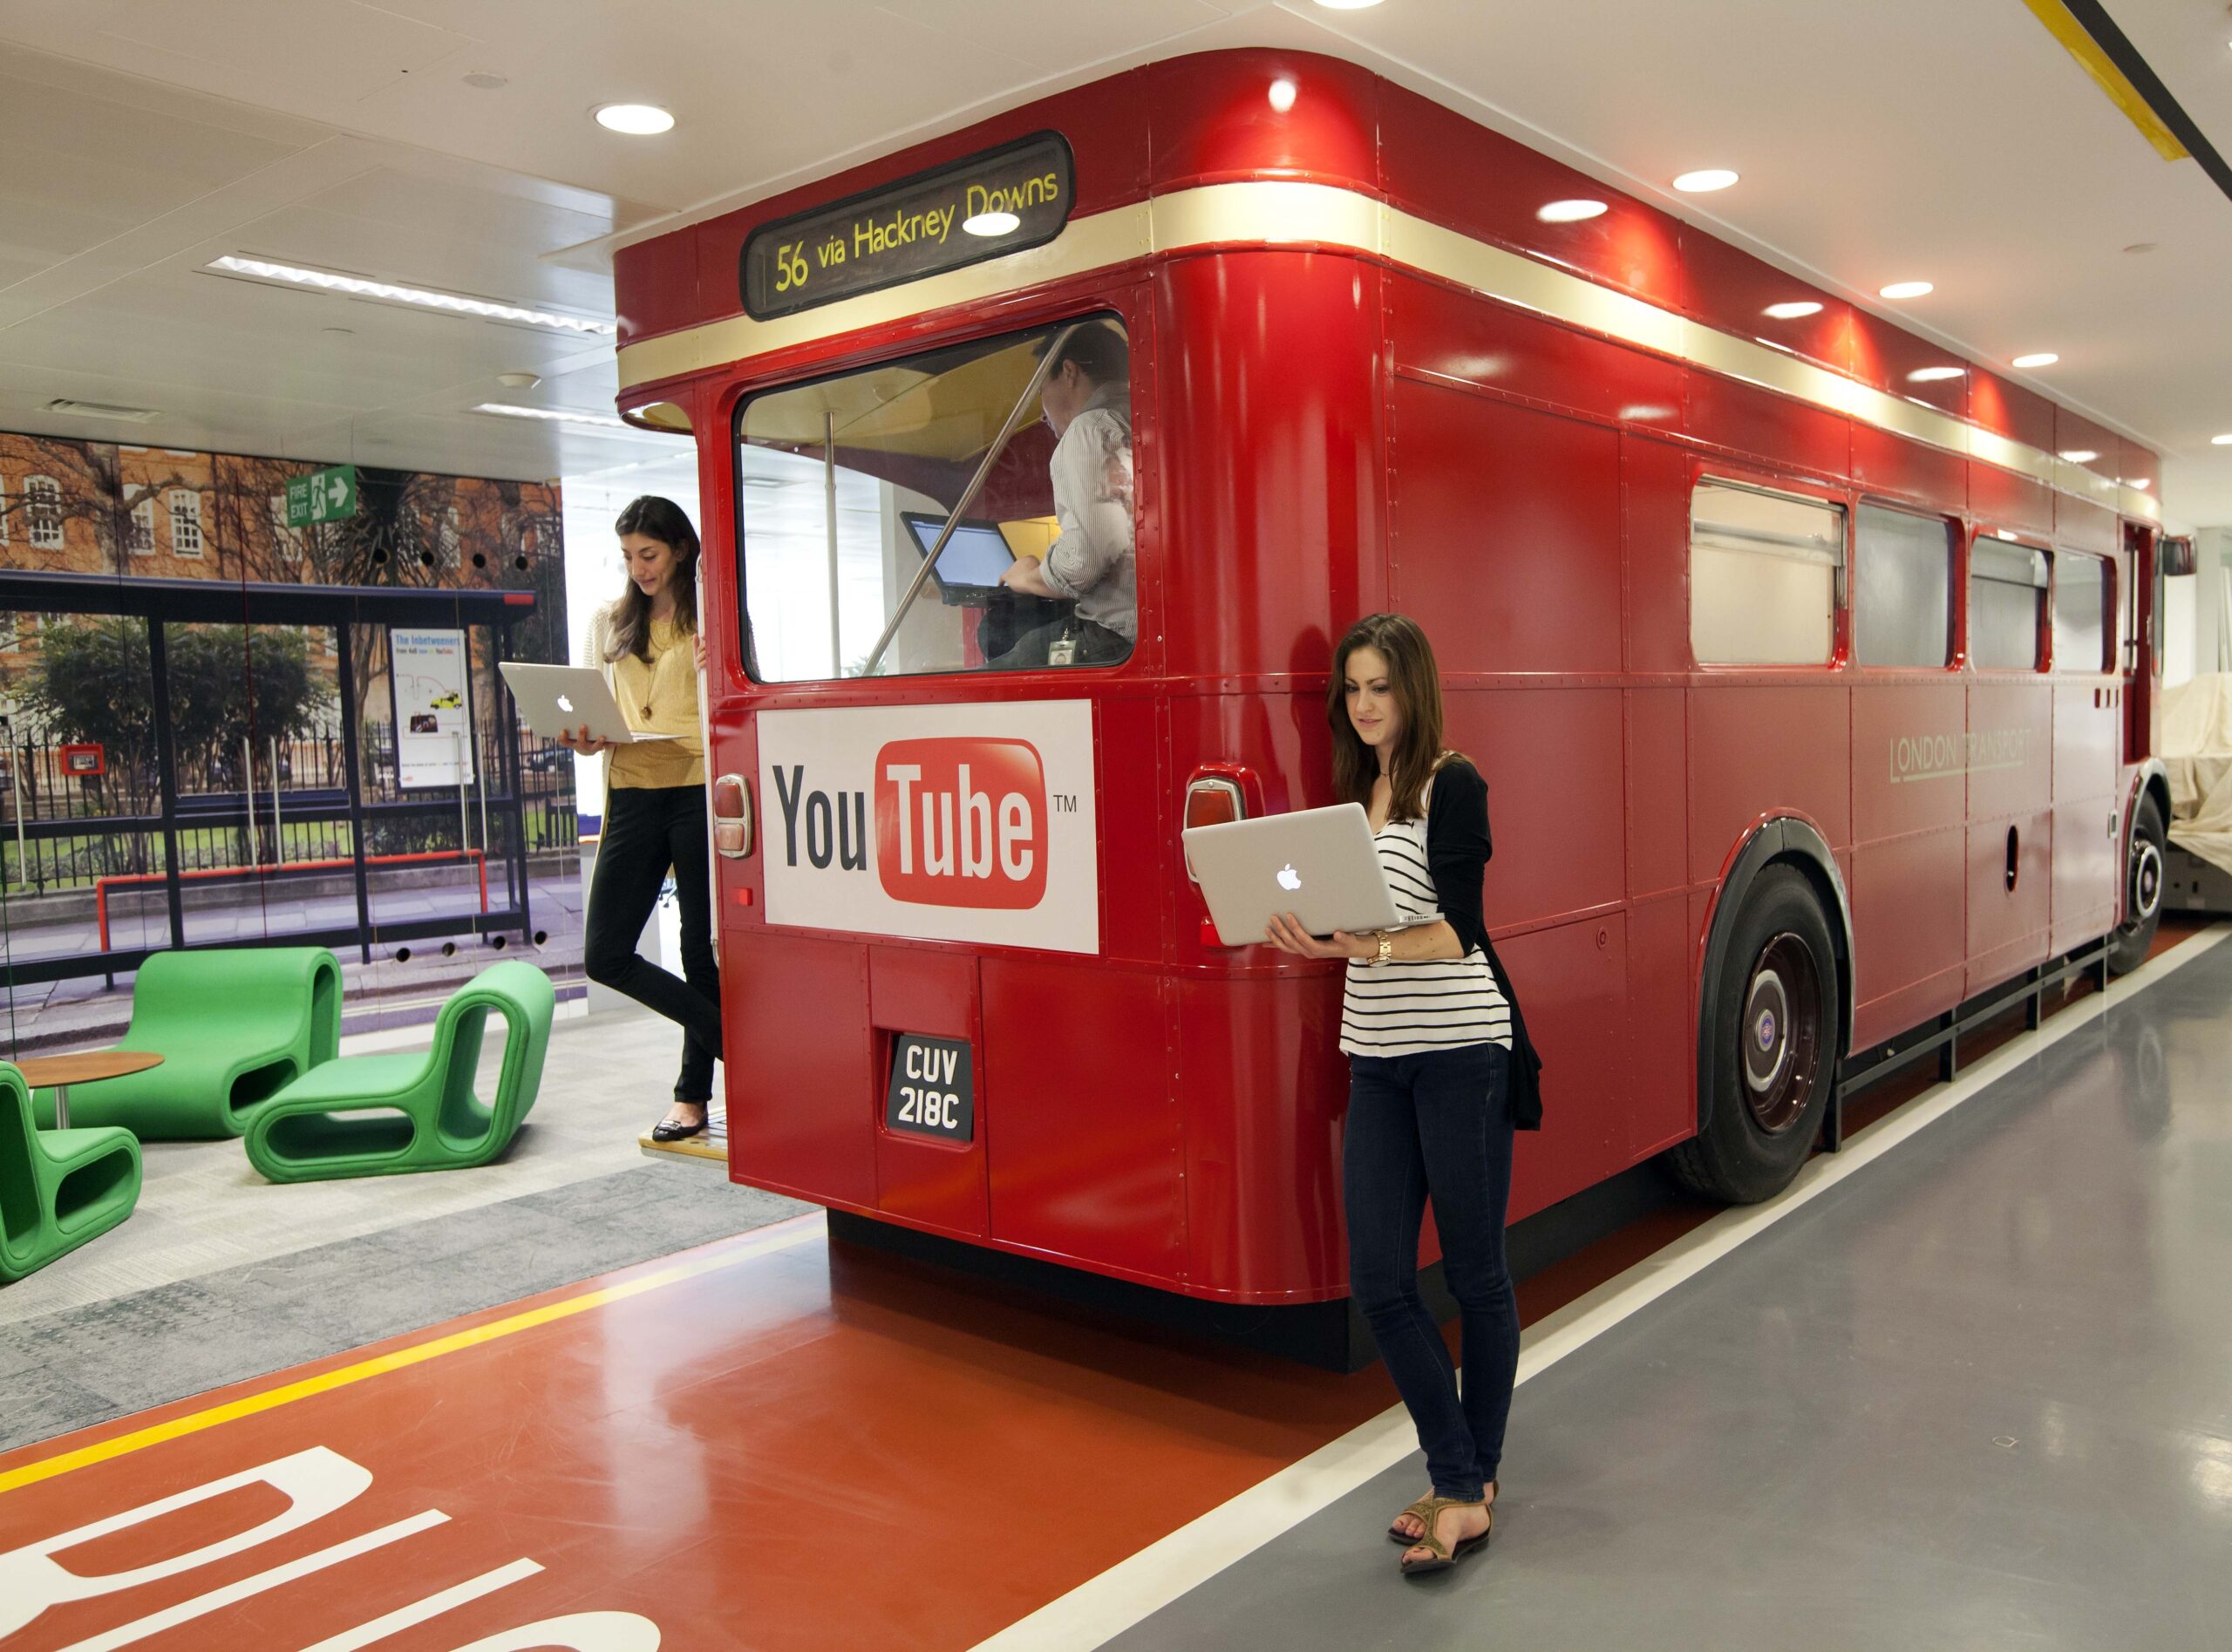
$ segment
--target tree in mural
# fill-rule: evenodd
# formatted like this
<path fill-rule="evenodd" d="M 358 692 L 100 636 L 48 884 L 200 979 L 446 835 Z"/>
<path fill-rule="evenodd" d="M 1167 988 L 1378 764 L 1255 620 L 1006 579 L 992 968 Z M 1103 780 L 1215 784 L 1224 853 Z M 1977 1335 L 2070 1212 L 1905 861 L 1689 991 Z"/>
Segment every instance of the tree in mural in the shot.
<path fill-rule="evenodd" d="M 107 774 L 81 781 L 92 813 L 152 814 L 158 807 L 156 747 L 151 694 L 152 672 L 146 624 L 140 618 L 102 616 L 67 621 L 51 616 L 43 629 L 41 651 L 12 686 L 24 711 L 54 739 L 100 744 L 107 753 Z"/>

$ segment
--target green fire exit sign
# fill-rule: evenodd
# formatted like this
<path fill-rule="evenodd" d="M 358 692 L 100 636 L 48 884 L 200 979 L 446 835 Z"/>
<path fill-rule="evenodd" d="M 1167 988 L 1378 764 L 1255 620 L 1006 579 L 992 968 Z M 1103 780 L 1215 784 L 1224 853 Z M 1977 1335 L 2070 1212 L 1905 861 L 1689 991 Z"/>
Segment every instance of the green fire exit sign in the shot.
<path fill-rule="evenodd" d="M 290 528 L 344 520 L 354 516 L 357 508 L 357 475 L 353 464 L 324 468 L 289 480 L 286 493 L 286 522 Z"/>

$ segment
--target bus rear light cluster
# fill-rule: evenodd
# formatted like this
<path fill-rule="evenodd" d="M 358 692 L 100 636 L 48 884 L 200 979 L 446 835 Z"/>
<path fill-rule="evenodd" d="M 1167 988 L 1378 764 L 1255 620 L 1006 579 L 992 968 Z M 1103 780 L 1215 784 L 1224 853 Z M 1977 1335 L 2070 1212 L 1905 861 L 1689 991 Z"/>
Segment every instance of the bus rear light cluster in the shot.
<path fill-rule="evenodd" d="M 734 773 L 719 776 L 712 787 L 712 806 L 715 848 L 722 858 L 740 859 L 750 853 L 753 842 L 753 816 L 749 787 L 742 777 Z"/>
<path fill-rule="evenodd" d="M 1236 780 L 1221 776 L 1206 776 L 1194 778 L 1187 788 L 1183 826 L 1188 829 L 1212 825 L 1227 824 L 1246 818 L 1247 809 L 1242 790 Z"/>

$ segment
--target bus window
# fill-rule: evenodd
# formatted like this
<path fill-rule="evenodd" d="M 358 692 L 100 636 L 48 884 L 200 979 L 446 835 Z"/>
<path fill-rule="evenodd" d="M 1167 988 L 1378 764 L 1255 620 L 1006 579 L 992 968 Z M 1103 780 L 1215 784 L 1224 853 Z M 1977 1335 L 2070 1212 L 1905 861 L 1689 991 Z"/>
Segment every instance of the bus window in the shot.
<path fill-rule="evenodd" d="M 931 351 L 750 398 L 736 417 L 740 592 L 757 677 L 770 682 L 1115 664 L 1129 655 L 1137 628 L 1128 357 L 1123 329 L 1113 317 L 1093 317 Z"/>
<path fill-rule="evenodd" d="M 2107 669 L 2107 593 L 2106 564 L 2099 558 L 2063 550 L 2054 557 L 2052 603 L 2054 669 L 2065 671 L 2097 674 Z"/>
<path fill-rule="evenodd" d="M 2043 552 L 2011 541 L 1980 537 L 1972 546 L 1969 591 L 1970 657 L 1973 664 L 1984 669 L 2037 670 L 2047 583 L 2047 558 Z"/>
<path fill-rule="evenodd" d="M 1841 506 L 1719 482 L 1700 481 L 1693 493 L 1691 562 L 1691 636 L 1694 656 L 1699 664 L 1823 664 L 1831 662 L 1845 537 Z"/>
<path fill-rule="evenodd" d="M 1943 518 L 1920 516 L 1863 503 L 1856 514 L 1853 603 L 1855 657 L 1862 666 L 1943 667 L 1950 659 L 1951 601 L 1955 540 L 1951 524 Z"/>

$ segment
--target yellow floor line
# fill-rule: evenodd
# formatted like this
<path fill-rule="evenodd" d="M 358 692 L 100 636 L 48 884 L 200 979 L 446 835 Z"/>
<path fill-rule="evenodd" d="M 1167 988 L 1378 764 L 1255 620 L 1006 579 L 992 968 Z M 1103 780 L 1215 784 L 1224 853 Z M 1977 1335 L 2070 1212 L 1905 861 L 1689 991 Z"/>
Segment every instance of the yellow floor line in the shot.
<path fill-rule="evenodd" d="M 782 1224 L 741 1244 L 621 1282 L 249 1396 L 0 1472 L 0 1494 L 137 1451 L 333 1390 L 743 1263 L 746 1261 L 823 1238 L 827 1226 L 819 1213 Z"/>

